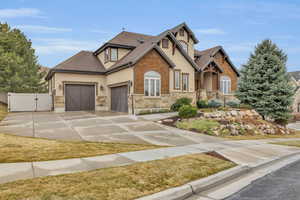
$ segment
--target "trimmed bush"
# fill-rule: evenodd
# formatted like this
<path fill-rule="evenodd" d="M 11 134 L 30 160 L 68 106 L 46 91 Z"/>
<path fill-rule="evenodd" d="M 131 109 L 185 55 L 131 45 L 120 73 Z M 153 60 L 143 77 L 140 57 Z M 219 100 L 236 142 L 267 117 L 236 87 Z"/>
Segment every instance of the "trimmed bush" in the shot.
<path fill-rule="evenodd" d="M 181 106 L 186 105 L 191 105 L 192 99 L 183 97 L 184 98 L 177 99 L 175 103 L 173 105 L 172 103 L 171 110 L 173 111 L 177 111 L 179 110 Z"/>
<path fill-rule="evenodd" d="M 222 106 L 222 103 L 215 100 L 212 100 L 208 102 L 208 107 L 211 108 L 218 108 Z"/>
<path fill-rule="evenodd" d="M 179 112 L 180 113 L 178 113 L 181 118 L 188 118 L 195 117 L 197 114 L 197 108 L 190 105 L 182 105 L 184 106 L 180 107 Z"/>
<path fill-rule="evenodd" d="M 233 101 L 230 101 L 226 103 L 226 105 L 232 108 L 239 108 L 240 106 L 241 105 L 237 102 Z"/>
<path fill-rule="evenodd" d="M 203 100 L 198 100 L 197 103 L 197 107 L 200 108 L 207 108 L 208 106 L 208 105 L 207 101 Z"/>

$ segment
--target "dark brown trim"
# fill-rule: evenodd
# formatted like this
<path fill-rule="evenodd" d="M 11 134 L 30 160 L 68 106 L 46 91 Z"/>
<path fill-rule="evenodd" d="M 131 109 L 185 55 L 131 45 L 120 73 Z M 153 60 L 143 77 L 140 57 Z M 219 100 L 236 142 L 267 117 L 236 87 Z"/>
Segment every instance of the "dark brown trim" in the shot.
<path fill-rule="evenodd" d="M 173 83 L 174 85 L 173 86 L 174 90 L 181 90 L 181 70 L 179 69 L 175 69 L 173 72 Z M 176 88 L 176 83 L 175 79 L 176 75 L 175 77 L 176 72 L 179 72 L 179 88 Z"/>
<path fill-rule="evenodd" d="M 95 57 L 96 56 L 100 53 L 105 49 L 108 47 L 122 48 L 125 49 L 134 49 L 135 47 L 133 46 L 125 45 L 110 43 L 106 43 L 103 45 L 98 49 L 94 52 Z"/>
<path fill-rule="evenodd" d="M 165 38 L 163 39 L 162 40 L 162 48 L 168 49 L 169 47 L 169 40 Z"/>
<path fill-rule="evenodd" d="M 182 73 L 182 91 L 188 92 L 189 90 L 189 73 Z M 183 88 L 184 84 L 184 81 L 183 76 L 186 75 L 187 75 L 187 90 L 184 90 L 184 86 Z"/>
<path fill-rule="evenodd" d="M 184 28 L 180 28 L 179 31 L 179 36 L 185 37 L 183 36 L 185 35 L 184 32 L 185 31 Z"/>

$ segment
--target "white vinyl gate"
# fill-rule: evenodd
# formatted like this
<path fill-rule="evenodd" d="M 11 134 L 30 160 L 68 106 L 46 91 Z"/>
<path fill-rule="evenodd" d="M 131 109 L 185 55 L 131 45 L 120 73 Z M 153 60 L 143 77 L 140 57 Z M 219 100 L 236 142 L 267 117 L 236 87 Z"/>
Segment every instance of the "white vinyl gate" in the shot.
<path fill-rule="evenodd" d="M 8 108 L 9 112 L 13 112 L 30 111 L 48 111 L 52 110 L 52 97 L 50 94 L 44 93 L 8 93 Z"/>

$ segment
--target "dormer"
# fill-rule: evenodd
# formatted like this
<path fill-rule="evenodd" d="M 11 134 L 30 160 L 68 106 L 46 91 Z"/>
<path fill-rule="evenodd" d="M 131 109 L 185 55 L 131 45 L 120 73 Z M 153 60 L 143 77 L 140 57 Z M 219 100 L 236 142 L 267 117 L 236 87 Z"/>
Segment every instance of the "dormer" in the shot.
<path fill-rule="evenodd" d="M 171 31 L 182 46 L 187 52 L 190 57 L 193 58 L 194 58 L 194 45 L 198 43 L 198 41 L 194 34 L 188 26 L 184 23 L 183 23 L 179 25 L 169 30 L 171 30 Z"/>
<path fill-rule="evenodd" d="M 121 59 L 131 51 L 131 50 L 135 47 L 116 44 L 113 44 L 107 43 L 104 45 L 94 53 L 103 64 L 106 69 L 110 67 L 114 64 Z"/>

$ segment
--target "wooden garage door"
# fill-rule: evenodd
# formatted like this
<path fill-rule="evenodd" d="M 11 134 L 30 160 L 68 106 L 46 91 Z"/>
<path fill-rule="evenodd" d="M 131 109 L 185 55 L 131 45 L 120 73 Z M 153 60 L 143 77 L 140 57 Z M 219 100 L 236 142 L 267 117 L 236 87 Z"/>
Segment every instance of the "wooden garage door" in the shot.
<path fill-rule="evenodd" d="M 123 112 L 128 112 L 128 87 L 126 86 L 119 86 L 121 87 L 117 87 L 111 88 L 111 109 L 112 111 Z"/>
<path fill-rule="evenodd" d="M 88 111 L 91 110 L 95 110 L 95 87 L 92 85 L 70 85 L 72 84 L 65 86 L 66 107 L 66 111 L 80 111 L 84 110 Z"/>

